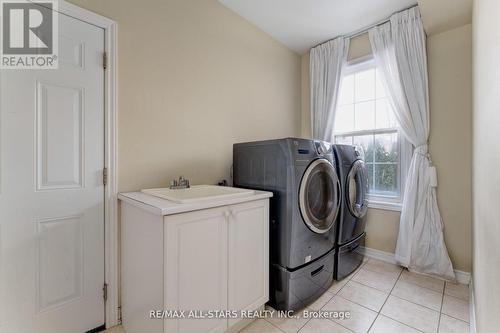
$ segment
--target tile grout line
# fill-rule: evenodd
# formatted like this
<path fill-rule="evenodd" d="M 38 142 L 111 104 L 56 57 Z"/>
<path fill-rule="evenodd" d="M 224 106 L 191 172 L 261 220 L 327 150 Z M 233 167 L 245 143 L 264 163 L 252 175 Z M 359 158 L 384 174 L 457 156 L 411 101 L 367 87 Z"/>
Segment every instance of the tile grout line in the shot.
<path fill-rule="evenodd" d="M 461 319 L 455 317 L 445 313 L 441 313 L 441 314 L 456 320 L 464 323 L 468 325 L 470 325 L 470 323 Z"/>
<path fill-rule="evenodd" d="M 354 281 L 352 282 L 355 282 L 364 286 L 367 287 L 374 289 L 377 291 L 385 293 L 389 293 L 388 291 L 379 289 L 372 286 L 370 286 L 364 283 L 357 281 L 352 280 Z M 394 282 L 397 283 L 397 281 Z"/>
<path fill-rule="evenodd" d="M 437 293 L 436 289 L 429 288 L 410 281 L 404 281 L 401 279 L 404 272 L 404 268 L 401 269 L 389 293 L 379 289 L 354 280 L 352 279 L 363 269 L 387 277 L 392 273 L 385 273 L 370 269 L 366 265 L 373 258 L 369 258 L 359 266 L 353 274 L 352 272 L 348 278 L 347 276 L 345 283 L 335 292 L 327 291 L 332 295 L 319 310 L 322 310 L 335 296 L 344 299 L 370 311 L 378 313 L 369 328 L 370 331 L 372 329 L 374 324 L 380 316 L 385 317 L 407 327 L 414 329 L 422 333 L 422 331 L 400 321 L 382 314 L 381 311 L 386 304 L 390 295 L 418 306 L 420 306 L 439 313 L 437 330 L 439 330 L 441 317 L 444 313 L 442 312 L 444 301 L 444 297 L 447 296 L 451 297 L 460 301 L 469 301 L 458 297 L 453 296 L 445 293 L 447 281 L 443 281 L 443 287 L 441 290 L 441 302 L 439 311 L 421 304 L 416 303 L 392 294 L 398 281 L 402 281 L 409 284 Z M 386 298 L 379 311 L 378 312 L 363 305 L 339 295 L 340 293 L 351 281 L 355 283 L 358 283 L 368 288 L 387 294 Z M 303 323 L 297 331 L 297 333 L 301 332 L 304 328 L 313 318 L 309 318 L 304 324 Z M 352 332 L 352 330 L 341 323 L 330 319 L 334 323 L 339 325 Z M 447 314 L 449 317 L 464 323 L 469 324 L 466 321 Z M 282 329 L 266 319 L 273 326 L 280 330 L 279 331 L 284 332 Z"/>
<path fill-rule="evenodd" d="M 468 301 L 461 298 L 446 294 L 445 292 L 446 288 L 446 281 L 443 281 L 443 287 L 441 290 L 442 301 L 440 306 L 441 310 L 439 311 L 435 309 L 406 299 L 393 294 L 392 293 L 398 281 L 401 281 L 436 293 L 440 293 L 434 289 L 429 288 L 410 281 L 403 281 L 401 278 L 404 272 L 404 268 L 402 268 L 394 285 L 390 291 L 386 300 L 379 311 L 375 320 L 377 319 L 383 307 L 387 301 L 389 296 L 393 296 L 397 298 L 413 304 L 419 306 L 426 308 L 439 314 L 438 325 L 439 326 L 442 312 L 442 308 L 444 300 L 444 296 L 448 296 L 461 301 Z M 365 265 L 368 261 L 366 261 L 363 265 L 359 267 L 358 271 L 349 278 L 348 282 L 351 281 L 358 283 L 366 287 L 382 292 L 387 293 L 386 291 L 370 286 L 358 281 L 353 280 L 354 276 L 362 269 L 364 269 L 374 273 L 378 273 L 380 275 L 390 275 L 373 270 L 368 269 Z M 336 295 L 362 307 L 367 309 L 373 311 L 373 310 L 363 305 L 338 295 L 343 288 L 348 284 L 346 283 L 336 294 Z M 399 321 L 393 318 L 384 316 L 413 329 L 419 330 L 406 324 Z M 446 314 L 449 317 L 460 321 L 465 323 L 469 323 L 468 322 L 450 315 Z"/>
<path fill-rule="evenodd" d="M 352 303 L 362 307 L 373 312 L 377 313 L 378 312 L 374 310 L 369 308 L 364 305 L 357 303 L 352 300 L 346 298 L 340 295 L 337 295 L 338 297 L 348 301 Z"/>
<path fill-rule="evenodd" d="M 467 299 L 465 299 L 451 295 L 444 293 L 444 296 L 450 297 L 458 300 L 461 301 L 469 303 L 471 301 Z"/>
<path fill-rule="evenodd" d="M 365 261 L 357 268 L 356 268 L 355 272 L 351 273 L 347 278 L 346 276 L 346 281 L 342 287 L 335 293 L 331 293 L 334 294 L 328 301 L 325 305 L 322 306 L 320 310 L 324 308 L 335 296 L 337 296 L 344 299 L 346 299 L 339 295 L 338 295 L 340 292 L 352 279 L 365 265 L 370 259 L 368 258 L 369 259 Z M 329 318 L 328 320 L 332 321 L 333 323 L 337 324 L 351 332 L 355 333 L 356 332 L 338 322 L 334 321 L 334 320 Z M 347 300 L 351 302 L 353 301 Z"/>
<path fill-rule="evenodd" d="M 439 313 L 438 326 L 438 331 L 439 329 L 441 315 L 444 314 L 442 311 L 445 295 L 461 301 L 468 301 L 461 298 L 445 294 L 446 287 L 445 280 L 441 293 L 441 303 L 439 312 L 434 309 L 421 304 L 415 303 L 393 294 L 392 293 L 398 281 L 401 281 L 430 291 L 437 292 L 435 289 L 428 288 L 410 281 L 404 281 L 401 279 L 404 272 L 404 268 L 401 268 L 395 281 L 389 293 L 379 289 L 354 280 L 353 279 L 362 269 L 388 277 L 391 273 L 384 273 L 374 270 L 369 269 L 366 265 L 372 259 L 369 258 L 359 266 L 353 274 L 352 272 L 348 278 L 347 276 L 345 283 L 336 292 L 328 291 L 327 292 L 333 295 L 328 299 L 324 305 L 319 308 L 321 311 L 335 296 L 344 299 L 370 311 L 378 313 L 369 328 L 370 331 L 372 329 L 374 324 L 379 317 L 382 316 L 399 323 L 405 326 L 416 330 L 422 333 L 422 331 L 388 316 L 383 315 L 381 312 L 387 302 L 389 297 L 393 296 L 399 299 L 406 301 L 415 305 L 420 306 Z M 387 294 L 386 298 L 379 311 L 376 311 L 363 305 L 339 295 L 339 293 L 351 282 L 358 283 L 368 288 Z M 301 332 L 304 328 L 313 318 L 310 318 L 303 323 L 297 331 L 297 333 Z M 350 328 L 346 327 L 339 322 L 330 319 L 332 322 L 341 326 L 352 332 Z M 266 319 L 266 321 L 281 332 L 285 332 L 279 327 Z M 464 320 L 448 315 L 451 318 L 455 319 L 467 324 Z"/>
<path fill-rule="evenodd" d="M 413 330 L 420 332 L 425 333 L 425 332 L 421 330 L 411 326 L 407 324 L 396 319 L 390 317 L 386 315 L 380 313 L 380 316 L 389 319 L 398 323 L 402 325 L 412 329 Z M 378 315 L 377 318 L 379 317 Z"/>
<path fill-rule="evenodd" d="M 372 323 L 369 328 L 369 331 L 373 325 L 378 317 L 382 308 L 390 295 L 390 293 L 394 288 L 401 275 L 403 270 L 401 269 L 395 282 L 389 293 L 386 292 L 376 288 L 369 286 L 357 281 L 351 279 L 364 267 L 363 267 L 370 259 L 364 263 L 358 268 L 356 273 L 351 275 L 351 277 L 342 287 L 335 295 L 341 298 L 366 309 L 377 313 L 377 315 Z M 382 292 L 387 295 L 386 299 L 378 312 L 363 305 L 355 302 L 339 295 L 340 291 L 351 281 L 362 285 L 369 288 L 373 289 L 377 291 Z M 391 318 L 390 319 L 398 322 L 406 326 L 414 329 L 414 328 Z M 351 330 L 350 329 L 341 324 L 341 323 L 334 321 L 336 323 L 349 330 Z M 384 274 L 379 274 L 382 275 L 386 275 Z M 369 270 L 372 272 L 374 271 Z M 377 273 L 379 272 L 374 272 Z"/>
<path fill-rule="evenodd" d="M 297 333 L 299 333 L 307 324 L 308 323 L 313 319 L 311 318 L 307 320 L 297 331 Z"/>
<path fill-rule="evenodd" d="M 408 300 L 397 295 L 391 294 L 391 296 L 392 296 L 399 299 L 419 306 L 435 312 L 440 313 L 439 310 L 434 309 L 422 304 L 416 303 L 413 301 Z"/>
<path fill-rule="evenodd" d="M 376 273 L 380 275 L 388 276 L 393 274 L 393 272 L 384 272 L 378 271 L 374 269 L 369 269 L 371 268 L 364 267 L 364 269 L 373 273 Z M 399 268 L 400 269 L 402 269 L 402 266 L 392 265 Z M 398 272 L 398 278 L 399 276 L 400 272 L 399 274 Z M 393 264 L 389 264 L 387 265 L 391 265 Z"/>
<path fill-rule="evenodd" d="M 449 282 L 445 281 L 444 295 L 447 296 L 462 300 L 463 301 L 471 302 L 467 294 L 466 298 L 459 297 L 449 294 L 446 293 L 446 285 Z M 470 285 L 460 284 L 461 285 L 467 286 L 467 291 L 469 292 L 470 290 Z"/>
<path fill-rule="evenodd" d="M 388 274 L 369 269 L 366 265 L 371 259 L 368 259 L 357 268 L 355 273 L 353 273 L 348 277 L 343 285 L 335 292 L 327 291 L 332 294 L 332 295 L 324 305 L 319 310 L 323 309 L 335 296 L 337 296 L 364 308 L 377 313 L 377 314 L 369 329 L 371 329 L 376 320 L 381 316 L 382 316 L 399 323 L 405 326 L 416 330 L 422 333 L 422 331 L 395 319 L 381 314 L 382 309 L 385 305 L 390 295 L 418 306 L 421 306 L 433 311 L 438 312 L 437 310 L 428 307 L 391 294 L 399 280 L 409 284 L 426 289 L 430 291 L 437 292 L 435 289 L 428 288 L 410 281 L 403 281 L 401 278 L 405 269 L 401 269 L 389 293 L 357 281 L 353 280 L 354 276 L 362 269 L 382 275 L 388 276 Z M 368 288 L 387 294 L 387 296 L 383 304 L 378 312 L 361 304 L 343 297 L 339 294 L 347 285 L 351 281 L 355 283 L 358 283 Z M 446 289 L 445 284 L 441 290 L 442 296 L 441 294 L 442 299 L 439 313 L 438 328 L 439 330 L 440 318 L 442 313 L 443 301 Z M 306 321 L 298 330 L 299 333 L 313 318 Z M 350 331 L 352 330 L 338 322 L 331 320 L 336 324 L 340 325 Z M 461 319 L 450 316 L 451 318 L 467 323 L 467 322 Z M 456 299 L 466 301 L 458 297 L 447 295 Z M 278 326 L 277 328 L 284 332 Z"/>
<path fill-rule="evenodd" d="M 423 286 L 409 281 L 399 280 L 400 281 L 403 283 L 412 285 L 413 286 L 424 289 L 427 291 L 433 292 L 437 294 L 441 293 L 442 295 L 444 288 L 443 286 L 443 290 L 438 291 L 435 289 L 428 288 Z"/>
<path fill-rule="evenodd" d="M 340 322 L 338 322 L 330 318 L 329 318 L 325 320 L 329 320 L 334 323 L 337 324 L 342 327 L 354 333 L 356 333 L 356 332 L 349 328 L 345 326 Z"/>
<path fill-rule="evenodd" d="M 369 332 L 380 315 L 383 308 L 387 302 L 387 301 L 391 295 L 392 292 L 400 278 L 402 274 L 403 270 L 401 270 L 393 286 L 387 296 L 386 299 L 380 308 L 380 310 L 378 311 L 376 316 L 374 320 L 370 326 L 368 330 L 368 332 Z"/>
<path fill-rule="evenodd" d="M 374 272 L 370 270 L 369 270 L 364 267 L 372 258 L 368 258 L 368 260 L 367 260 L 360 265 L 356 270 L 356 272 L 351 274 L 350 277 L 344 285 L 339 289 L 335 295 L 339 297 L 352 303 L 362 307 L 370 311 L 377 312 L 365 306 L 357 303 L 351 300 L 345 298 L 340 295 L 339 294 L 341 290 L 345 288 L 348 283 L 352 281 L 353 282 L 358 283 L 366 287 L 385 293 L 388 293 L 386 292 L 381 290 L 364 284 L 357 281 L 353 280 L 354 276 L 358 274 L 362 269 L 365 269 L 371 272 Z M 385 301 L 374 320 L 370 326 L 368 330 L 369 331 L 378 317 L 378 315 L 382 308 L 385 303 Z M 352 332 L 349 328 L 343 325 L 339 322 L 334 321 L 333 319 L 329 319 L 336 323 Z M 397 282 L 402 272 L 402 270 L 398 273 L 398 277 L 395 282 L 393 288 Z M 386 298 L 386 302 L 388 298 L 390 294 L 388 294 Z M 386 275 L 384 274 L 379 274 L 382 275 Z"/>
<path fill-rule="evenodd" d="M 312 309 L 310 310 L 316 311 L 320 311 L 331 301 L 336 294 L 337 293 L 334 293 L 326 291 L 325 294 L 328 293 L 332 294 L 332 296 L 317 310 Z M 312 320 L 312 318 L 310 318 L 297 332 L 297 333 L 304 328 L 304 327 L 308 322 Z M 307 306 L 306 307 L 307 309 Z"/>
<path fill-rule="evenodd" d="M 362 262 L 362 264 L 357 268 L 356 268 L 355 272 L 351 273 L 348 277 L 347 280 L 342 286 L 334 295 L 322 308 L 328 304 L 333 298 L 333 297 L 337 296 L 343 298 L 343 297 L 339 295 L 340 291 L 346 287 L 346 286 L 352 279 L 365 265 L 368 261 L 368 259 L 366 262 Z M 339 325 L 344 328 L 352 332 L 354 332 L 354 331 L 345 326 L 340 323 L 333 320 L 334 319 L 328 319 L 330 320 L 334 323 Z"/>
<path fill-rule="evenodd" d="M 383 290 L 380 289 L 372 286 L 370 286 L 362 282 L 354 280 L 351 280 L 354 282 L 364 285 L 364 286 L 372 288 L 382 292 L 387 293 L 387 291 Z M 402 272 L 398 273 L 398 278 L 396 278 L 395 282 L 396 284 L 399 279 L 399 276 L 401 273 Z M 371 270 L 370 272 L 372 272 Z M 392 289 L 391 290 L 392 292 Z"/>
<path fill-rule="evenodd" d="M 428 306 L 420 304 L 415 302 L 393 294 L 392 296 L 408 302 L 425 308 L 436 312 L 439 312 L 439 314 L 444 314 L 452 318 L 468 323 L 469 322 L 462 320 L 464 319 L 457 318 L 451 315 L 442 312 L 442 309 L 444 301 L 444 297 L 451 297 L 460 301 L 464 301 L 464 302 L 468 301 L 454 296 L 449 295 L 445 293 L 445 285 L 443 288 L 442 295 L 442 299 L 441 303 L 440 310 L 433 309 Z M 432 289 L 421 286 L 410 282 L 405 281 L 401 281 L 403 282 L 411 284 L 415 286 L 423 288 L 438 293 L 437 291 Z M 446 281 L 443 282 L 447 283 Z"/>
<path fill-rule="evenodd" d="M 429 276 L 412 272 L 408 271 L 408 272 L 416 275 L 416 276 L 428 278 L 443 282 L 443 287 L 442 291 L 439 291 L 439 293 L 443 291 L 446 296 L 449 296 L 461 299 L 461 298 L 451 295 L 445 293 L 445 284 L 449 282 L 432 276 Z M 438 293 L 438 291 L 434 289 L 409 281 L 402 281 L 404 282 L 424 288 Z M 377 260 L 381 262 L 389 265 L 393 265 L 399 267 L 401 267 L 404 272 L 405 268 L 403 267 L 398 265 L 385 262 L 378 259 L 371 258 L 369 259 Z M 469 287 L 467 284 L 458 283 L 456 284 L 463 285 Z M 369 271 L 382 274 L 385 274 L 383 273 L 377 272 L 372 270 Z"/>
<path fill-rule="evenodd" d="M 370 272 L 378 274 L 378 275 L 387 276 L 394 274 L 396 272 L 384 272 L 378 271 L 374 269 L 371 269 L 367 267 L 364 267 L 362 268 Z M 400 269 L 402 269 L 402 267 L 396 265 L 392 265 Z M 391 265 L 393 264 L 389 264 L 387 265 Z M 398 275 L 399 277 L 399 272 Z"/>
<path fill-rule="evenodd" d="M 441 305 L 439 313 L 439 317 L 438 321 L 437 332 L 439 332 L 440 324 L 442 313 L 443 306 L 444 302 L 444 298 L 446 287 L 446 281 L 444 284 L 442 296 L 441 303 Z"/>
<path fill-rule="evenodd" d="M 279 330 L 284 333 L 286 333 L 286 332 L 276 325 L 269 320 L 268 319 L 267 317 L 263 318 L 258 318 L 261 319 L 265 319 L 263 320 L 267 322 Z M 273 308 L 271 308 L 275 311 L 279 311 L 277 310 Z M 254 324 L 252 323 L 250 324 L 248 325 L 250 325 Z"/>
<path fill-rule="evenodd" d="M 313 319 L 311 318 L 309 318 L 297 331 L 297 333 L 299 333 L 307 324 L 308 323 Z M 306 309 L 301 310 L 303 311 Z"/>
<path fill-rule="evenodd" d="M 450 295 L 445 294 L 446 286 L 447 281 L 442 281 L 444 282 L 443 287 L 441 293 L 441 302 L 440 309 L 439 311 L 435 309 L 429 307 L 425 305 L 419 304 L 401 297 L 397 295 L 391 295 L 393 296 L 411 303 L 417 305 L 421 306 L 439 313 L 438 328 L 439 328 L 440 321 L 444 299 L 444 295 L 448 296 Z M 398 277 L 398 281 L 400 281 L 431 291 L 438 293 L 437 291 L 430 288 L 425 287 L 409 281 L 404 281 L 399 278 Z M 453 318 L 455 317 L 449 316 Z"/>
<path fill-rule="evenodd" d="M 441 313 L 439 314 L 443 314 L 454 319 L 464 322 L 468 324 L 470 324 L 470 317 L 468 322 L 462 319 L 456 317 L 450 314 L 442 312 L 442 307 L 441 309 Z M 466 302 L 470 305 L 469 301 L 458 298 L 447 294 L 443 294 L 443 306 L 444 304 L 444 297 L 450 297 L 456 299 L 456 300 Z"/>
<path fill-rule="evenodd" d="M 415 302 L 401 297 L 397 295 L 391 294 L 391 293 L 398 281 L 400 281 L 400 276 L 398 277 L 396 281 L 394 286 L 389 293 L 389 295 L 405 301 L 425 308 L 436 312 L 440 312 L 437 310 L 429 307 Z M 387 293 L 387 291 L 382 290 L 366 284 L 365 283 L 353 280 L 353 282 L 355 282 L 367 287 L 371 288 L 384 293 Z M 418 285 L 410 282 L 403 281 L 401 282 L 405 282 L 411 284 L 415 286 L 424 288 L 430 291 L 434 291 L 434 292 L 438 293 L 437 291 L 427 288 Z M 446 295 L 460 300 L 462 300 L 458 298 L 453 296 L 447 295 Z M 401 273 L 400 272 L 399 276 L 401 275 Z"/>
<path fill-rule="evenodd" d="M 413 282 L 409 281 L 403 281 L 402 279 L 402 282 L 408 283 L 425 289 L 436 292 L 436 293 L 444 292 L 444 283 L 443 285 L 443 291 L 439 291 L 439 292 L 437 290 L 423 286 Z M 443 281 L 441 282 L 446 283 L 446 281 L 440 280 L 436 278 L 430 277 L 431 278 L 435 279 L 439 281 Z M 424 277 L 427 277 L 423 275 L 421 275 Z M 413 273 L 416 274 L 418 273 Z"/>
<path fill-rule="evenodd" d="M 297 331 L 297 333 L 301 330 L 306 326 L 308 322 L 312 320 L 312 318 L 308 318 L 305 323 L 301 326 L 300 327 Z M 276 325 L 265 318 L 263 318 L 274 326 L 281 330 L 282 332 L 286 333 L 288 333 Z M 309 310 L 313 310 L 306 306 L 306 307 L 300 310 L 302 312 L 307 309 Z M 289 318 L 294 320 L 296 319 L 294 318 Z M 295 311 L 294 312 L 295 314 Z"/>
<path fill-rule="evenodd" d="M 256 320 L 262 319 L 271 325 L 276 328 L 280 331 L 284 333 L 287 333 L 284 331 L 279 327 L 271 322 L 265 318 L 260 318 Z M 254 324 L 252 323 L 250 324 L 248 325 L 250 325 Z"/>
<path fill-rule="evenodd" d="M 330 292 L 329 289 L 325 292 L 325 294 L 328 293 L 332 294 L 332 297 L 331 297 L 327 300 L 323 306 L 322 305 L 318 311 L 323 309 L 333 298 L 334 297 L 339 293 L 341 289 L 345 287 L 345 285 L 349 282 L 350 278 L 349 279 L 339 290 L 334 293 L 335 292 Z M 310 318 L 298 329 L 297 333 L 298 333 L 314 318 Z M 314 311 L 316 310 L 310 309 Z M 360 268 L 362 266 L 361 264 Z M 308 306 L 304 307 L 307 308 L 307 307 Z M 304 310 L 303 308 L 302 312 Z"/>
<path fill-rule="evenodd" d="M 417 303 L 416 303 L 413 301 L 408 300 L 397 295 L 392 294 L 390 295 L 401 300 L 405 301 L 414 305 L 416 305 L 424 308 L 428 310 L 430 310 L 439 314 L 441 313 L 440 310 L 437 310 L 433 308 L 428 307 L 428 306 Z"/>
<path fill-rule="evenodd" d="M 407 327 L 411 328 L 420 332 L 424 332 L 422 331 L 402 322 L 398 320 L 385 315 L 380 313 L 380 312 L 382 308 L 384 304 L 385 306 L 385 301 L 381 308 L 378 312 L 369 308 L 368 308 L 365 306 L 348 299 L 345 298 L 339 295 L 336 295 L 339 297 L 350 302 L 369 310 L 373 312 L 377 313 L 377 315 L 374 320 L 372 324 L 369 329 L 371 329 L 372 326 L 375 322 L 379 315 L 383 316 L 399 323 Z M 388 297 L 392 295 L 388 294 L 386 300 L 387 302 Z M 338 324 L 346 328 L 348 327 L 346 327 L 339 323 Z M 338 322 L 333 321 L 336 323 Z M 334 321 L 331 319 L 330 319 L 330 320 Z"/>
<path fill-rule="evenodd" d="M 445 295 L 462 301 L 468 301 L 458 297 L 453 296 L 445 293 L 447 281 L 443 281 L 443 287 L 440 292 L 442 298 L 440 307 L 440 311 L 421 304 L 416 303 L 393 294 L 392 293 L 398 281 L 401 281 L 412 285 L 418 287 L 437 293 L 440 293 L 434 289 L 414 283 L 411 281 L 403 281 L 401 278 L 404 271 L 404 267 L 400 272 L 384 303 L 378 312 L 377 316 L 370 327 L 370 330 L 373 326 L 373 325 L 380 315 L 395 321 L 405 326 L 416 330 L 422 333 L 422 331 L 418 329 L 397 320 L 393 318 L 385 316 L 381 313 L 382 309 L 386 303 L 390 295 L 400 299 L 418 306 L 421 306 L 435 312 L 439 313 L 438 324 L 438 330 L 440 323 L 442 313 L 443 315 L 442 309 Z M 353 280 L 354 276 L 362 269 L 368 270 L 368 271 L 382 275 L 388 275 L 391 273 L 385 274 L 376 270 L 372 270 L 364 265 L 369 261 L 367 261 L 357 269 L 359 271 L 352 275 L 348 280 L 335 294 L 339 297 L 358 305 L 369 310 L 373 311 L 373 310 L 346 298 L 345 298 L 338 294 L 344 289 L 348 282 L 352 281 L 360 284 L 366 287 L 382 292 L 387 293 L 387 292 L 371 286 L 369 286 L 361 282 Z M 467 324 L 468 322 L 450 315 L 446 314 L 449 317 L 460 321 Z M 339 323 L 343 328 L 344 326 Z"/>
<path fill-rule="evenodd" d="M 356 332 L 349 328 L 343 325 L 342 324 L 331 319 L 327 319 L 340 326 L 351 332 L 356 333 Z"/>

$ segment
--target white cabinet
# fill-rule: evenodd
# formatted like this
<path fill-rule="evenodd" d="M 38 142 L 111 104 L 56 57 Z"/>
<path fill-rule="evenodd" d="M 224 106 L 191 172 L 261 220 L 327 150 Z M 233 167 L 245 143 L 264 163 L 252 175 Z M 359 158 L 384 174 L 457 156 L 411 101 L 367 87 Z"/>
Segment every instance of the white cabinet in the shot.
<path fill-rule="evenodd" d="M 123 324 L 128 333 L 143 332 L 146 326 L 151 333 L 225 332 L 241 325 L 239 319 L 219 318 L 208 318 L 204 319 L 184 318 L 149 319 L 151 310 L 185 310 L 184 315 L 188 315 L 191 310 L 201 312 L 221 310 L 257 310 L 268 301 L 269 237 L 269 195 L 257 200 L 248 200 L 217 207 L 169 215 L 158 215 L 154 218 L 150 207 L 144 207 L 122 197 L 122 305 Z M 161 252 L 150 253 L 149 249 L 157 252 L 161 248 Z M 134 268 L 143 268 L 139 273 Z"/>
<path fill-rule="evenodd" d="M 229 242 L 228 249 L 229 258 L 228 273 L 228 305 L 230 309 L 239 311 L 242 310 L 254 310 L 263 304 L 268 301 L 269 261 L 269 221 L 268 206 L 259 201 L 255 201 L 228 207 L 229 211 L 228 238 Z M 238 321 L 232 318 L 228 323 L 230 327 Z"/>
<path fill-rule="evenodd" d="M 207 311 L 208 310 L 227 309 L 228 281 L 227 277 L 228 261 L 228 227 L 227 218 L 228 212 L 226 207 L 222 207 L 175 215 L 165 217 L 165 309 L 182 310 L 188 311 L 193 310 Z M 224 332 L 227 327 L 227 321 L 222 319 L 191 320 L 179 319 L 166 319 L 166 332 L 177 332 L 181 333 L 196 332 Z"/>

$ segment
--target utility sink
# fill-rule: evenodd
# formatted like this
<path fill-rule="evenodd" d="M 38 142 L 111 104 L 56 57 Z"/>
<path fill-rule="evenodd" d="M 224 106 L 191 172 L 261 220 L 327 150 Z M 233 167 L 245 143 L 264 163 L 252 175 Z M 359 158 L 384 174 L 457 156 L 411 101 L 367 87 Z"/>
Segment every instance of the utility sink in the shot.
<path fill-rule="evenodd" d="M 142 192 L 157 197 L 178 203 L 194 203 L 207 200 L 227 199 L 248 196 L 253 195 L 255 192 L 251 190 L 232 187 L 211 185 L 196 185 L 189 188 L 183 189 L 158 188 L 154 189 L 144 189 L 140 191 Z"/>

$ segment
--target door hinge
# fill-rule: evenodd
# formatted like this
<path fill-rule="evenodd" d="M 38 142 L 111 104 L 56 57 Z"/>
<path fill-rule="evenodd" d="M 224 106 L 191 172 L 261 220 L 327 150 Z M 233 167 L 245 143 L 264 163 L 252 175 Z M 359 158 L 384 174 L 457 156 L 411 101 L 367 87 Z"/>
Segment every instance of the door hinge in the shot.
<path fill-rule="evenodd" d="M 103 288 L 103 298 L 105 302 L 107 301 L 108 293 L 108 284 L 106 283 L 104 283 Z"/>
<path fill-rule="evenodd" d="M 108 171 L 107 167 L 104 167 L 103 170 L 103 185 L 107 185 L 108 177 Z"/>
<path fill-rule="evenodd" d="M 105 51 L 103 54 L 103 69 L 106 70 L 107 68 L 107 54 Z"/>

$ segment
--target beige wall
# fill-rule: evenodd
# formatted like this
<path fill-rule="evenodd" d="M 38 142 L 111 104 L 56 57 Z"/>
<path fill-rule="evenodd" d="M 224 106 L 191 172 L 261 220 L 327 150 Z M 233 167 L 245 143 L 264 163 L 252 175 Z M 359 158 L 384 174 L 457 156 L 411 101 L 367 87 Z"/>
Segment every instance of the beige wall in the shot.
<path fill-rule="evenodd" d="M 364 57 L 371 56 L 372 52 L 371 45 L 369 39 L 368 32 L 351 39 L 350 42 L 348 54 L 348 61 L 354 61 Z"/>
<path fill-rule="evenodd" d="M 71 0 L 83 7 L 114 19 L 119 25 L 119 179 L 121 191 L 166 185 L 170 179 L 182 174 L 196 183 L 213 183 L 222 178 L 229 178 L 233 142 L 298 135 L 310 138 L 308 55 L 298 56 L 214 0 L 151 0 L 148 5 L 132 0 Z M 471 223 L 471 29 L 469 25 L 429 37 L 428 41 L 431 111 L 431 131 L 430 148 L 439 173 L 438 199 L 445 224 L 445 237 L 455 268 L 466 271 L 471 269 L 470 227 Z M 398 212 L 369 209 L 367 247 L 394 252 L 399 220 Z M 351 41 L 350 60 L 370 54 L 369 38 L 363 35 Z"/>
<path fill-rule="evenodd" d="M 475 0 L 474 5 L 473 32 L 473 59 L 474 81 L 473 146 L 474 153 L 473 162 L 473 278 L 477 332 L 498 332 L 500 325 L 500 284 L 498 283 L 500 275 L 500 147 L 500 22 L 497 17 L 500 10 L 500 2 L 496 0 Z"/>
<path fill-rule="evenodd" d="M 432 35 L 447 31 L 470 23 L 472 14 L 472 4 L 473 0 L 417 0 L 422 17 L 425 30 L 428 35 Z"/>
<path fill-rule="evenodd" d="M 305 138 L 310 138 L 312 135 L 311 130 L 310 103 L 310 94 L 309 73 L 309 69 L 310 57 L 308 52 L 301 57 L 301 90 L 302 94 L 301 103 L 301 122 L 300 126 L 301 132 L 301 136 Z"/>
<path fill-rule="evenodd" d="M 444 235 L 451 259 L 456 269 L 470 272 L 472 267 L 471 251 L 472 215 L 472 31 L 471 24 L 428 37 L 428 59 L 431 117 L 430 151 L 438 172 L 438 203 L 445 226 Z"/>
<path fill-rule="evenodd" d="M 229 179 L 229 172 L 232 161 L 232 144 L 236 142 L 296 135 L 299 131 L 300 87 L 300 57 L 214 0 L 152 0 L 147 2 L 132 0 L 69 0 L 74 3 L 115 20 L 119 27 L 119 190 L 123 191 L 167 185 L 170 179 L 182 174 L 194 183 L 213 183 L 223 178 Z"/>
<path fill-rule="evenodd" d="M 472 96 L 471 24 L 428 37 L 428 62 L 431 116 L 430 150 L 439 174 L 438 200 L 445 227 L 445 240 L 455 269 L 471 272 L 471 146 L 472 136 L 471 120 L 472 114 Z M 399 212 L 374 209 L 369 209 L 367 220 L 367 247 L 394 253 L 399 225 Z M 303 94 L 301 124 L 302 136 L 310 138 L 310 115 L 309 104 L 303 101 L 309 99 L 309 78 L 308 71 L 309 55 L 302 55 L 302 90 Z M 350 60 L 367 55 L 371 50 L 367 36 L 362 35 L 351 42 Z"/>

